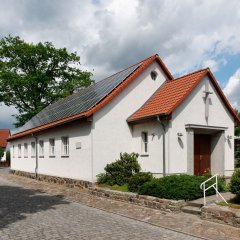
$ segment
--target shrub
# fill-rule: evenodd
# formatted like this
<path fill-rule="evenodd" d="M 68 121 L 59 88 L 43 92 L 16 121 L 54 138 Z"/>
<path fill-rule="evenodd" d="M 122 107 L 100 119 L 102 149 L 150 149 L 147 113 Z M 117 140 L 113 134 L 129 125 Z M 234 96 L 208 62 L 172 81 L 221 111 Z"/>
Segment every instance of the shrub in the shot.
<path fill-rule="evenodd" d="M 140 166 L 137 160 L 138 156 L 138 154 L 134 153 L 129 154 L 127 153 L 120 153 L 120 159 L 115 161 L 115 162 L 109 164 L 108 163 L 104 169 L 106 173 L 100 174 L 97 177 L 97 182 L 100 183 L 105 183 L 111 185 L 112 185 L 116 184 L 121 186 L 122 185 L 128 182 L 129 178 L 140 171 Z"/>
<path fill-rule="evenodd" d="M 0 161 L 3 156 L 4 154 L 4 148 L 1 148 L 0 146 Z"/>
<path fill-rule="evenodd" d="M 138 193 L 144 195 L 149 195 L 158 197 L 162 198 L 179 200 L 182 199 L 187 200 L 191 200 L 203 197 L 203 192 L 200 188 L 201 183 L 208 179 L 207 177 L 203 176 L 178 175 L 173 175 L 165 177 L 158 179 L 153 179 L 149 182 L 144 183 L 139 189 Z M 223 179 L 219 179 L 218 184 L 219 191 L 223 191 Z M 211 195 L 215 194 L 215 190 L 212 188 L 206 192 L 206 195 Z M 209 186 L 215 181 L 213 180 L 207 185 Z"/>
<path fill-rule="evenodd" d="M 236 194 L 236 198 L 237 202 L 240 202 L 240 168 L 237 169 L 236 168 L 231 178 L 230 185 L 230 191 L 234 194 Z"/>
<path fill-rule="evenodd" d="M 11 157 L 10 151 L 7 151 L 6 156 L 6 161 L 10 161 Z"/>
<path fill-rule="evenodd" d="M 151 173 L 149 172 L 141 172 L 137 173 L 130 178 L 128 183 L 128 187 L 129 191 L 134 192 L 138 192 L 139 187 L 143 185 L 143 184 L 152 180 L 152 178 L 153 178 Z"/>

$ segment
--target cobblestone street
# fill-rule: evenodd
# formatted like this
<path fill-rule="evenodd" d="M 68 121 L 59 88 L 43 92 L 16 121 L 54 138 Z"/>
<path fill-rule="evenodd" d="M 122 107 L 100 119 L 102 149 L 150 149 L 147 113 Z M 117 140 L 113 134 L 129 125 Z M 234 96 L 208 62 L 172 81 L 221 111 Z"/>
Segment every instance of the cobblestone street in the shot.
<path fill-rule="evenodd" d="M 78 189 L 70 189 L 64 186 L 42 182 L 1 172 L 0 169 L 0 240 L 15 239 L 121 239 L 202 239 L 200 238 L 221 240 L 226 239 L 237 240 L 240 236 L 240 230 L 236 228 L 202 220 L 196 216 L 182 213 L 177 214 L 161 212 L 161 211 L 125 203 L 88 195 Z"/>
<path fill-rule="evenodd" d="M 161 228 L 106 212 L 77 203 L 63 200 L 61 196 L 51 196 L 47 194 L 41 193 L 35 190 L 25 189 L 0 178 L 0 240 L 17 239 L 190 239 L 198 239 L 196 238 Z"/>

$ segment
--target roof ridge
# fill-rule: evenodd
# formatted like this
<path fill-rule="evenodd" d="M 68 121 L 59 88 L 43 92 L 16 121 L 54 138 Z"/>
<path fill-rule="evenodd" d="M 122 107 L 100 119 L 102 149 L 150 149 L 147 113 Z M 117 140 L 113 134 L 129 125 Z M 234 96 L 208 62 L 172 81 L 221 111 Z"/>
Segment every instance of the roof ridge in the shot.
<path fill-rule="evenodd" d="M 136 63 L 117 72 L 102 79 L 96 82 L 94 80 L 94 83 L 88 86 L 81 89 L 81 90 L 89 88 L 94 85 L 100 82 L 116 75 L 134 66 L 144 62 L 148 60 L 153 57 L 157 57 L 159 55 L 157 54 L 153 55 L 151 55 L 151 56 Z M 54 104 L 54 103 L 59 101 L 60 100 L 66 99 L 72 96 L 72 95 L 79 94 L 78 90 L 77 92 L 73 92 L 73 93 L 65 97 L 59 99 L 54 102 L 50 103 L 48 106 L 45 107 L 47 107 L 52 104 Z"/>
<path fill-rule="evenodd" d="M 138 62 L 127 67 L 117 72 L 102 79 L 96 82 L 95 79 L 94 81 L 93 79 L 94 83 L 86 87 L 82 88 L 83 89 L 81 90 L 86 89 L 104 80 L 106 80 L 106 79 L 118 74 L 134 66 L 144 62 L 145 61 L 153 57 L 157 57 L 159 55 L 157 54 L 153 55 L 151 55 L 151 56 Z M 73 95 L 80 93 L 77 91 L 78 92 L 73 92 L 73 93 L 65 97 L 59 99 L 49 104 L 48 106 L 55 103 L 56 102 L 58 102 L 60 100 L 66 99 L 72 96 Z"/>
<path fill-rule="evenodd" d="M 197 73 L 204 71 L 209 71 L 209 70 L 208 66 L 207 68 L 200 69 L 190 73 L 188 73 L 177 78 L 174 78 L 174 80 L 178 80 L 185 77 L 196 74 Z"/>
<path fill-rule="evenodd" d="M 157 57 L 159 55 L 157 54 L 153 54 L 155 55 L 151 55 L 151 56 L 140 61 L 125 68 L 117 72 L 102 79 L 94 83 L 95 84 L 104 80 L 111 77 L 124 71 L 134 66 L 144 62 L 148 60 L 153 57 Z"/>

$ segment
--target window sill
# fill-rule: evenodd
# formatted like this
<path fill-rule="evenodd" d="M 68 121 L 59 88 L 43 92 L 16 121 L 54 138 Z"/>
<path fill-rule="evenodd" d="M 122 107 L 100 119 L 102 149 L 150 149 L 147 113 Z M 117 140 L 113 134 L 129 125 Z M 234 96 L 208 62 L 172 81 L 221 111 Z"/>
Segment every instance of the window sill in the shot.
<path fill-rule="evenodd" d="M 44 156 L 39 156 L 39 158 L 44 158 Z"/>
<path fill-rule="evenodd" d="M 57 156 L 52 155 L 50 156 L 48 157 L 50 158 L 55 158 Z"/>
<path fill-rule="evenodd" d="M 24 158 L 28 158 L 28 156 L 24 156 Z"/>
<path fill-rule="evenodd" d="M 22 158 L 20 156 L 17 158 Z"/>
<path fill-rule="evenodd" d="M 31 158 L 35 158 L 35 156 L 31 156 Z"/>
<path fill-rule="evenodd" d="M 142 157 L 148 157 L 149 155 L 149 153 L 143 153 L 139 155 Z"/>
<path fill-rule="evenodd" d="M 63 155 L 60 157 L 65 158 L 69 158 L 69 155 Z"/>

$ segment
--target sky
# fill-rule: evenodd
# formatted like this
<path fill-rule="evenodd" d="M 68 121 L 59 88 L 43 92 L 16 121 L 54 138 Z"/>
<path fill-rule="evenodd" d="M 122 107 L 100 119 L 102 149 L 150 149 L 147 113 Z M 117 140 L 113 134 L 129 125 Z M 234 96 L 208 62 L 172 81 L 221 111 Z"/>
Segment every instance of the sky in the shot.
<path fill-rule="evenodd" d="M 76 51 L 81 58 L 81 69 L 93 72 L 93 80 L 99 80 L 156 53 L 161 57 L 173 75 L 176 77 L 209 66 L 233 107 L 240 109 L 240 4 L 239 0 L 181 0 L 99 0 L 0 0 L 0 38 L 10 35 L 19 36 L 26 41 L 35 43 L 50 41 L 58 48 L 65 47 L 71 52 Z M 11 116 L 17 113 L 14 107 L 6 107 L 3 103 L 0 107 L 0 128 L 13 128 L 14 117 Z"/>

